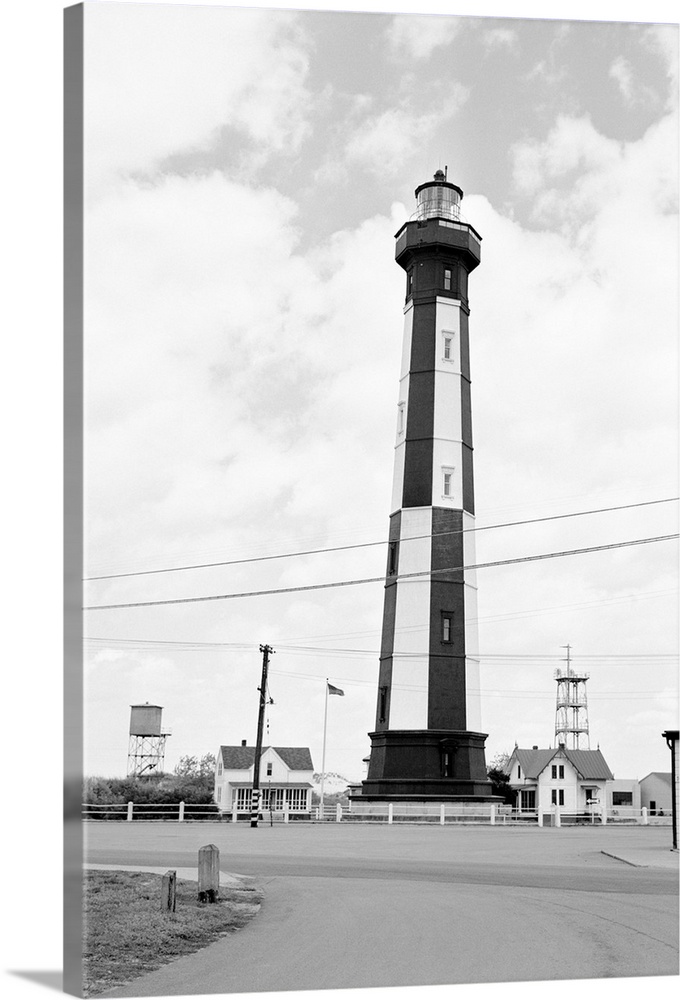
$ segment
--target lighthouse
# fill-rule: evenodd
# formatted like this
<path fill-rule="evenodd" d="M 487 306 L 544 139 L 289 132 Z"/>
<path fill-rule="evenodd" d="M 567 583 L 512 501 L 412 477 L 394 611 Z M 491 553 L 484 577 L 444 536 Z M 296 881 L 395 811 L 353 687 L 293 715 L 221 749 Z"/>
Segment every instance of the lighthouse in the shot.
<path fill-rule="evenodd" d="M 363 783 L 362 798 L 402 801 L 474 801 L 491 799 L 481 728 L 475 570 L 473 458 L 470 379 L 468 276 L 480 263 L 481 237 L 459 214 L 463 191 L 439 169 L 433 179 L 416 187 L 417 210 L 396 234 L 396 260 L 405 273 L 404 335 L 399 386 L 395 454 L 376 715 L 367 778 Z"/>

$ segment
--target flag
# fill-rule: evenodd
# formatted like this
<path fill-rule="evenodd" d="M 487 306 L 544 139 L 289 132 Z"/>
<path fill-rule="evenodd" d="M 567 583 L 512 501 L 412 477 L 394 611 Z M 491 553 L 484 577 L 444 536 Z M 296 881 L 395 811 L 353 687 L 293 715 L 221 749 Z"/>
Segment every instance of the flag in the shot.
<path fill-rule="evenodd" d="M 328 692 L 329 695 L 337 695 L 344 696 L 344 691 L 338 688 L 327 682 Z"/>

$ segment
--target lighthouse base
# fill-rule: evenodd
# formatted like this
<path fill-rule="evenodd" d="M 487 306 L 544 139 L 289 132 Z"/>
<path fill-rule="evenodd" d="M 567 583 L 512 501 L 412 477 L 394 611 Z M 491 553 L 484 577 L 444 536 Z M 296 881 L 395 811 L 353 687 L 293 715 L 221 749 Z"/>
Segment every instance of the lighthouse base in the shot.
<path fill-rule="evenodd" d="M 443 730 L 387 730 L 370 734 L 371 750 L 367 779 L 362 781 L 361 801 L 386 801 L 463 802 L 494 801 L 491 783 L 487 775 L 484 747 L 487 734 L 465 731 Z"/>

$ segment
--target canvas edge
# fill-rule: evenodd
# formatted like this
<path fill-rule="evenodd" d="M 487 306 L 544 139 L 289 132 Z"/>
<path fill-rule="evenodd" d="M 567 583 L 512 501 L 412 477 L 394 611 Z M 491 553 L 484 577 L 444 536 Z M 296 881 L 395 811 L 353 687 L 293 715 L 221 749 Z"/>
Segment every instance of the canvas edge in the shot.
<path fill-rule="evenodd" d="M 64 871 L 63 926 L 64 992 L 77 996 L 83 996 L 83 831 L 81 817 L 83 770 L 83 570 L 83 183 L 83 71 L 84 7 L 83 3 L 65 8 L 63 26 L 64 85 L 63 137 L 64 145 L 64 334 L 64 521 L 63 525 L 64 569 L 64 724 L 63 857 Z"/>

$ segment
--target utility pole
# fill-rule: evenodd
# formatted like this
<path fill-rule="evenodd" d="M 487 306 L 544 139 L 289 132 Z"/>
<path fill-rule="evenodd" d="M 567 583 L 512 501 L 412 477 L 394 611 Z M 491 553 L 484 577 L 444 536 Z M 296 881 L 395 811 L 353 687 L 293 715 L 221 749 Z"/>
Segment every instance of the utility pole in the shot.
<path fill-rule="evenodd" d="M 250 827 L 255 829 L 258 825 L 258 820 L 260 796 L 260 762 L 261 758 L 265 709 L 267 701 L 266 697 L 269 656 L 274 652 L 269 645 L 260 645 L 260 651 L 263 655 L 261 682 L 259 690 L 260 694 L 257 733 L 254 762 L 251 813 Z"/>

